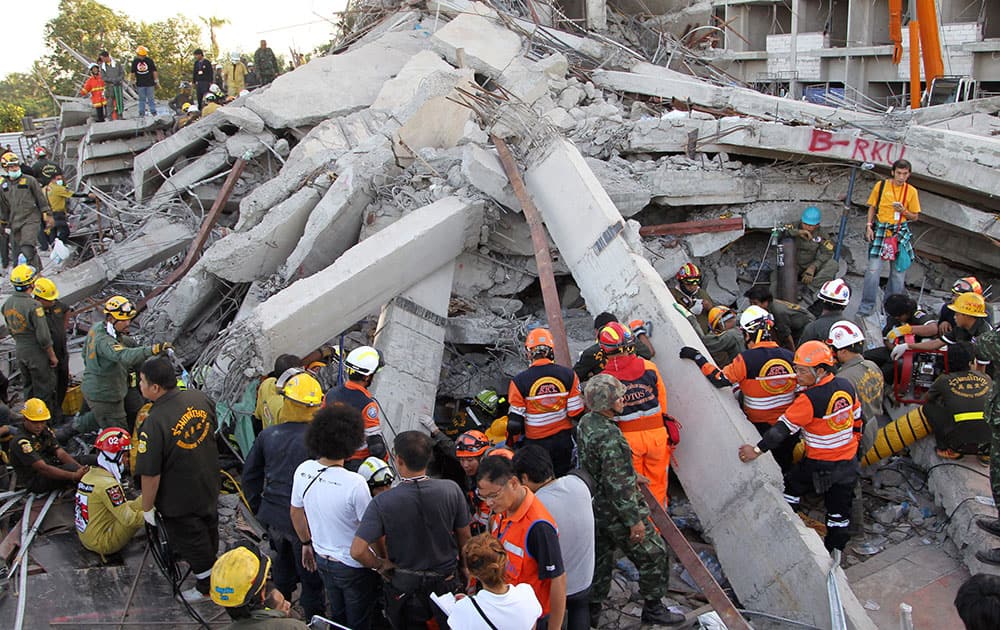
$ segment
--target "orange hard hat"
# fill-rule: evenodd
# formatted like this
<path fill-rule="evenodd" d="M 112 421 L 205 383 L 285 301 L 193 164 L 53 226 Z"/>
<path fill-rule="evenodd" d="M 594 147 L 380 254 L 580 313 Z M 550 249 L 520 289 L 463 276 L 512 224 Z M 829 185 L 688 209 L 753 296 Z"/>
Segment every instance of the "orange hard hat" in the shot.
<path fill-rule="evenodd" d="M 983 289 L 981 284 L 978 279 L 972 276 L 967 277 L 963 277 L 955 281 L 952 286 L 952 292 L 957 295 L 962 293 L 971 292 L 975 293 L 981 296 L 983 295 Z"/>
<path fill-rule="evenodd" d="M 478 457 L 484 454 L 490 448 L 491 443 L 485 434 L 478 430 L 470 430 L 460 435 L 455 441 L 455 454 L 457 458 L 474 457 Z"/>
<path fill-rule="evenodd" d="M 529 353 L 539 347 L 544 347 L 554 349 L 554 344 L 551 332 L 547 328 L 538 327 L 529 332 L 525 341 L 525 347 Z"/>
<path fill-rule="evenodd" d="M 826 344 L 818 340 L 812 340 L 806 342 L 799 346 L 794 355 L 793 364 L 813 368 L 821 365 L 832 366 L 836 364 L 831 348 Z"/>

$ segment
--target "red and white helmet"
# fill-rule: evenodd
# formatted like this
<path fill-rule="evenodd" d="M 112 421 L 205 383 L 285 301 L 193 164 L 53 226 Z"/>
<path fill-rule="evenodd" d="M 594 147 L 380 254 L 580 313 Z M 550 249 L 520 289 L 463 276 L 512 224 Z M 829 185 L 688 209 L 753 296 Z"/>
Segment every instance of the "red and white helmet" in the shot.
<path fill-rule="evenodd" d="M 838 350 L 847 348 L 865 340 L 864 335 L 859 326 L 848 320 L 840 320 L 831 326 L 826 343 Z"/>
<path fill-rule="evenodd" d="M 44 146 L 39 145 L 35 147 L 34 151 L 36 158 L 40 159 L 47 156 L 47 151 Z"/>
<path fill-rule="evenodd" d="M 131 436 L 127 430 L 117 427 L 110 427 L 101 431 L 98 435 L 95 441 L 95 448 L 106 453 L 114 455 L 131 449 Z"/>
<path fill-rule="evenodd" d="M 818 294 L 819 298 L 829 303 L 842 306 L 848 305 L 850 301 L 850 289 L 846 283 L 840 278 L 836 278 L 823 284 Z"/>

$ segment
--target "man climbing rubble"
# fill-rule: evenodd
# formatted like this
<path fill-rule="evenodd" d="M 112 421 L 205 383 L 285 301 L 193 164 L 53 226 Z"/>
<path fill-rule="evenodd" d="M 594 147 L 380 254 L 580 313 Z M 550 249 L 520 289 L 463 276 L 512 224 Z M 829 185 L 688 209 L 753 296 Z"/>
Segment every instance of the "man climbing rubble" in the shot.
<path fill-rule="evenodd" d="M 36 398 L 31 398 L 26 401 L 21 413 L 23 419 L 22 426 L 13 430 L 11 437 L 11 459 L 17 479 L 17 486 L 25 488 L 34 493 L 41 493 L 70 487 L 81 479 L 88 471 L 89 467 L 81 465 L 59 445 L 54 433 L 46 424 L 51 418 L 50 412 L 44 402 Z"/>
<path fill-rule="evenodd" d="M 572 421 L 584 411 L 577 375 L 571 369 L 554 363 L 554 342 L 551 332 L 544 328 L 535 328 L 529 332 L 525 341 L 525 349 L 531 365 L 512 379 L 508 391 L 510 406 L 508 417 L 508 444 L 517 444 L 523 435 L 523 444 L 536 444 L 546 449 L 552 458 L 557 476 L 565 475 L 575 464 L 575 446 Z"/>
<path fill-rule="evenodd" d="M 371 385 L 376 374 L 384 364 L 381 356 L 377 350 L 370 346 L 362 346 L 350 351 L 343 363 L 348 380 L 339 386 L 330 390 L 325 396 L 324 407 L 337 402 L 344 403 L 360 411 L 364 421 L 365 442 L 358 446 L 357 450 L 345 463 L 346 469 L 356 472 L 363 461 L 371 455 L 385 460 L 389 454 L 380 424 L 381 410 L 379 405 L 368 389 Z"/>
<path fill-rule="evenodd" d="M 582 351 L 576 363 L 573 368 L 581 383 L 604 370 L 606 358 L 597 339 L 600 332 L 605 326 L 613 322 L 619 322 L 618 318 L 611 312 L 602 312 L 594 318 L 594 335 L 595 343 Z M 645 359 L 652 359 L 651 346 L 644 344 L 636 344 L 636 354 Z"/>
<path fill-rule="evenodd" d="M 38 275 L 36 268 L 22 263 L 11 270 L 10 279 L 15 291 L 3 304 L 3 315 L 9 334 L 14 338 L 18 369 L 21 373 L 24 397 L 41 399 L 49 410 L 54 408 L 56 393 L 56 369 L 59 361 L 54 349 L 52 336 L 43 307 L 31 298 Z"/>
<path fill-rule="evenodd" d="M 87 335 L 84 347 L 84 372 L 81 389 L 88 406 L 93 413 L 93 421 L 99 429 L 114 426 L 128 428 L 125 406 L 125 398 L 128 391 L 129 373 L 150 357 L 167 352 L 173 346 L 168 342 L 156 343 L 151 346 L 140 346 L 127 334 L 132 320 L 138 312 L 130 301 L 122 296 L 115 296 L 106 301 L 103 310 L 105 318 L 93 325 Z M 89 416 L 81 416 L 74 427 L 79 433 L 93 430 Z"/>
<path fill-rule="evenodd" d="M 700 328 L 700 334 L 708 332 L 710 328 L 708 322 L 708 313 L 715 304 L 708 294 L 702 287 L 702 275 L 700 269 L 694 264 L 689 262 L 680 267 L 675 276 L 677 283 L 675 287 L 671 287 L 670 291 L 676 301 L 686 308 L 696 318 Z"/>
<path fill-rule="evenodd" d="M 127 472 L 128 455 L 131 448 L 131 437 L 128 431 L 117 427 L 111 427 L 100 432 L 94 444 L 97 455 L 97 465 L 89 469 L 78 482 L 75 503 L 75 524 L 81 544 L 87 549 L 103 556 L 119 552 L 138 531 L 144 522 L 140 497 L 129 501 L 121 484 L 122 477 Z"/>
<path fill-rule="evenodd" d="M 785 473 L 785 498 L 793 508 L 797 508 L 804 493 L 813 491 L 823 496 L 827 515 L 824 543 L 828 551 L 843 551 L 849 539 L 851 507 L 859 474 L 858 451 L 862 428 L 861 408 L 853 387 L 846 379 L 836 377 L 834 370 L 836 362 L 829 346 L 819 341 L 809 341 L 799 346 L 794 358 L 795 374 L 799 384 L 805 388 L 756 445 L 746 444 L 739 446 L 740 461 L 748 463 L 800 434 L 805 443 L 805 457 Z"/>
<path fill-rule="evenodd" d="M 4 171 L 4 178 L 0 187 L 0 227 L 10 229 L 11 250 L 13 257 L 23 256 L 25 262 L 39 270 L 42 266 L 35 244 L 38 238 L 40 227 L 43 222 L 50 228 L 53 223 L 49 203 L 38 180 L 22 171 L 20 159 L 13 153 L 8 152 L 0 156 L 0 166 Z"/>
<path fill-rule="evenodd" d="M 722 369 L 712 365 L 696 348 L 684 347 L 679 352 L 679 358 L 693 360 L 708 379 L 717 388 L 732 387 L 735 392 L 742 393 L 742 406 L 747 418 L 762 436 L 768 432 L 792 403 L 795 397 L 796 381 L 792 364 L 794 355 L 771 339 L 773 320 L 769 313 L 759 306 L 749 306 L 741 316 L 740 323 L 748 348 Z M 774 457 L 782 471 L 787 471 L 791 466 L 793 450 L 797 440 L 790 438 L 772 447 Z"/>

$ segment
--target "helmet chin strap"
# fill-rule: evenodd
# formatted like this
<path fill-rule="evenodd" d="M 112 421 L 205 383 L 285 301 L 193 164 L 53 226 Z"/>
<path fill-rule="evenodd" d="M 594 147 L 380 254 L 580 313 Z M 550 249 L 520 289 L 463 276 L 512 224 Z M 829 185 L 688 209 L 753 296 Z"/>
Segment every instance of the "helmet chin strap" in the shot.
<path fill-rule="evenodd" d="M 123 470 L 123 453 L 126 451 L 120 451 L 113 460 L 105 451 L 98 451 L 97 460 L 98 465 L 109 472 L 115 477 L 116 481 L 120 482 Z"/>

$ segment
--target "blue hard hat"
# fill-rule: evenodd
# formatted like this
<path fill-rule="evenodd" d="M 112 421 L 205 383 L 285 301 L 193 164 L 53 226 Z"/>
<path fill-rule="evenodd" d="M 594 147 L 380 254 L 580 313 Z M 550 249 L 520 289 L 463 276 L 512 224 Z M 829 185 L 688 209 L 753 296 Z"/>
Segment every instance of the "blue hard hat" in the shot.
<path fill-rule="evenodd" d="M 821 212 L 819 208 L 815 206 L 808 206 L 803 212 L 801 218 L 801 222 L 807 225 L 818 225 L 821 221 Z"/>

